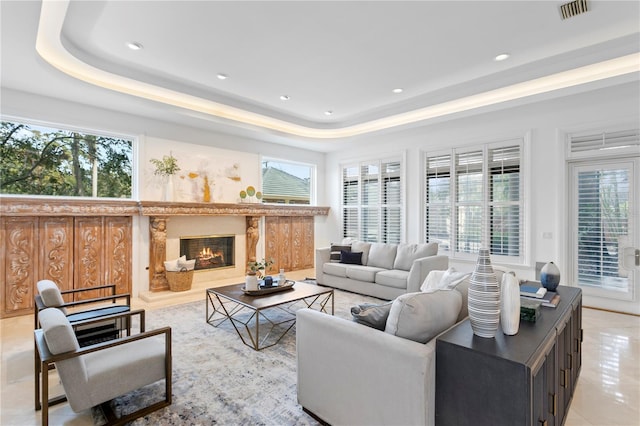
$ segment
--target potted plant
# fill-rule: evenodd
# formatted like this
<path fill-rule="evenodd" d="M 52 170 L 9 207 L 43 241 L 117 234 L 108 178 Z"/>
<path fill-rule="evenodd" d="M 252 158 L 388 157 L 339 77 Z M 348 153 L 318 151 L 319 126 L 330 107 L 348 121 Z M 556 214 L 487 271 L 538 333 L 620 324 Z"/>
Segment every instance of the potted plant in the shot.
<path fill-rule="evenodd" d="M 251 261 L 248 263 L 249 271 L 249 275 L 253 274 L 257 274 L 261 280 L 264 276 L 263 271 L 273 264 L 275 262 L 271 259 L 266 261 L 263 257 L 262 261 Z"/>
<path fill-rule="evenodd" d="M 177 173 L 180 169 L 176 158 L 170 153 L 169 155 L 165 155 L 161 160 L 157 159 L 150 159 L 150 161 L 155 167 L 154 174 L 161 176 L 165 179 L 165 190 L 163 194 L 163 201 L 173 201 L 174 190 L 173 185 L 173 175 Z"/>

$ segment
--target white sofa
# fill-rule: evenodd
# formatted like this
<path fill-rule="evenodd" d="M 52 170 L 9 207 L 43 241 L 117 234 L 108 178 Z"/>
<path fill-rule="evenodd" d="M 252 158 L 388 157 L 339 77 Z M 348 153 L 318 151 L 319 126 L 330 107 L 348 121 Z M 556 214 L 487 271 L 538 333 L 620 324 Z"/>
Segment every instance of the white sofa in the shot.
<path fill-rule="evenodd" d="M 436 369 L 435 348 L 437 335 L 425 344 L 410 340 L 349 320 L 306 309 L 297 311 L 296 333 L 297 343 L 297 394 L 299 404 L 318 418 L 334 426 L 347 425 L 353 426 L 400 425 L 433 425 L 435 421 L 435 373 Z M 456 324 L 468 317 L 467 300 L 469 277 L 452 290 L 460 292 L 462 296 Z M 500 282 L 502 272 L 495 271 Z"/>
<path fill-rule="evenodd" d="M 389 300 L 393 299 L 402 294 L 419 291 L 420 286 L 431 270 L 446 270 L 448 265 L 448 257 L 437 255 L 438 247 L 437 243 L 419 244 L 398 244 L 370 243 L 356 241 L 349 243 L 351 253 L 362 253 L 361 264 L 352 264 L 340 263 L 339 257 L 331 259 L 332 247 L 316 248 L 316 279 L 318 284 Z"/>

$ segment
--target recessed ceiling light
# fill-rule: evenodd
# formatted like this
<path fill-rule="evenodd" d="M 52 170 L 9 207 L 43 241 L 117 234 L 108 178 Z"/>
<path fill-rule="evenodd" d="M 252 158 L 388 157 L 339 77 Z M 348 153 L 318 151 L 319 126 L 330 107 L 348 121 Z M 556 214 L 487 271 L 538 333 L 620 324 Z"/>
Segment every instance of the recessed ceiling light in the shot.
<path fill-rule="evenodd" d="M 286 101 L 290 99 L 290 96 L 286 95 L 281 95 L 280 98 L 281 100 Z"/>
<path fill-rule="evenodd" d="M 503 61 L 509 58 L 510 56 L 509 54 L 505 53 L 497 55 L 494 59 L 496 61 Z"/>
<path fill-rule="evenodd" d="M 328 110 L 323 113 L 328 116 L 329 116 L 333 114 L 333 111 L 329 110 Z"/>
<path fill-rule="evenodd" d="M 126 42 L 126 45 L 129 49 L 134 50 L 139 50 L 143 49 L 143 45 L 141 43 L 137 42 Z"/>
<path fill-rule="evenodd" d="M 218 75 L 217 73 L 217 78 L 221 80 L 225 80 L 229 77 L 226 74 L 220 73 Z"/>
<path fill-rule="evenodd" d="M 398 94 L 403 92 L 403 89 L 401 88 L 396 88 L 392 90 L 392 92 Z"/>

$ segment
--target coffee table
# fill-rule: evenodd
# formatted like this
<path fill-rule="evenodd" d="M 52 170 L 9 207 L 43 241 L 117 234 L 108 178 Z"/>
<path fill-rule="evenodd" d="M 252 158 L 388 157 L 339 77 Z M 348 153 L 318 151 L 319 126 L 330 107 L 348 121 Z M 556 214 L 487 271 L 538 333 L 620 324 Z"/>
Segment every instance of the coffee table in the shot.
<path fill-rule="evenodd" d="M 226 322 L 230 322 L 244 344 L 258 351 L 277 344 L 295 324 L 295 310 L 302 308 L 315 308 L 322 312 L 328 313 L 328 302 L 331 301 L 331 315 L 334 315 L 334 293 L 332 288 L 328 288 L 302 282 L 296 282 L 291 289 L 280 292 L 254 296 L 245 294 L 243 290 L 245 283 L 206 289 L 206 320 L 210 325 L 217 327 Z"/>

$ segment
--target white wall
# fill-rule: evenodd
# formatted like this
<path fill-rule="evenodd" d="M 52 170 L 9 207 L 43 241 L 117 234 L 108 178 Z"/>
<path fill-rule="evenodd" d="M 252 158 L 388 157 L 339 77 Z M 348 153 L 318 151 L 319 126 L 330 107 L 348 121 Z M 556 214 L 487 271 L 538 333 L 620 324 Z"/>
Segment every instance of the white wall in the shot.
<path fill-rule="evenodd" d="M 497 141 L 513 137 L 529 138 L 530 184 L 526 207 L 529 220 L 530 238 L 526 242 L 530 254 L 529 264 L 522 268 L 515 268 L 523 278 L 535 278 L 535 262 L 556 261 L 562 269 L 566 255 L 565 181 L 564 135 L 566 131 L 601 130 L 622 125 L 631 128 L 640 128 L 640 85 L 636 82 L 545 101 L 417 127 L 404 131 L 355 139 L 352 146 L 344 143 L 344 149 L 327 155 L 326 163 L 327 183 L 326 187 L 328 204 L 331 208 L 325 232 L 316 235 L 316 245 L 323 246 L 340 239 L 340 178 L 340 164 L 364 156 L 377 156 L 402 152 L 406 153 L 407 199 L 407 242 L 422 242 L 424 233 L 423 216 L 423 169 L 421 164 L 424 151 Z M 461 270 L 472 270 L 472 264 L 457 262 L 455 266 Z M 543 233 L 551 233 L 552 239 L 542 238 Z"/>

